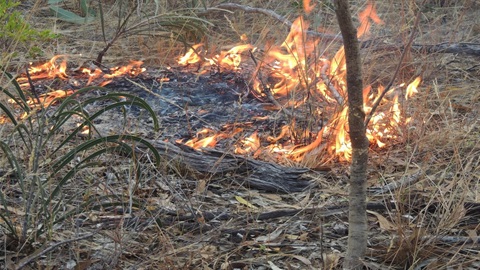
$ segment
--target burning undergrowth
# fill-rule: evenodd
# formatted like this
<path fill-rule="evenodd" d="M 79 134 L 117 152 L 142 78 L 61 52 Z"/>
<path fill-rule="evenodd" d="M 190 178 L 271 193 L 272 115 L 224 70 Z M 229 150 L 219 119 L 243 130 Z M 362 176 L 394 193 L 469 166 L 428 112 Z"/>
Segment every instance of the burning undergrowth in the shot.
<path fill-rule="evenodd" d="M 279 162 L 299 162 L 309 166 L 316 166 L 334 160 L 349 160 L 351 149 L 348 135 L 346 91 L 346 70 L 343 46 L 330 57 L 327 46 L 320 39 L 308 36 L 309 23 L 300 16 L 294 23 L 283 43 L 262 49 L 246 43 L 212 55 L 203 43 L 192 46 L 189 51 L 177 60 L 180 66 L 158 71 L 142 69 L 140 61 L 132 61 L 129 65 L 109 69 L 83 66 L 72 70 L 68 75 L 65 56 L 57 56 L 43 65 L 28 68 L 31 81 L 56 78 L 69 88 L 45 92 L 39 97 L 45 101 L 59 96 L 71 94 L 74 89 L 86 85 L 94 84 L 137 93 L 143 92 L 140 96 L 148 96 L 151 105 L 158 108 L 158 113 L 164 124 L 162 139 L 186 145 L 198 150 L 202 148 L 218 148 L 238 154 Z M 403 142 L 404 129 L 411 121 L 404 102 L 415 94 L 422 78 L 418 77 L 411 81 L 394 85 L 384 97 L 384 86 L 379 82 L 368 84 L 363 91 L 366 113 L 376 110 L 368 124 L 367 135 L 373 147 L 381 148 Z M 361 25 L 358 30 L 359 36 L 368 34 L 370 22 L 383 23 L 376 15 L 373 5 L 367 5 L 366 9 L 359 14 Z M 113 80 L 122 76 L 137 77 L 134 83 L 121 83 L 121 79 Z M 29 81 L 26 76 L 18 78 L 18 82 L 26 87 Z"/>

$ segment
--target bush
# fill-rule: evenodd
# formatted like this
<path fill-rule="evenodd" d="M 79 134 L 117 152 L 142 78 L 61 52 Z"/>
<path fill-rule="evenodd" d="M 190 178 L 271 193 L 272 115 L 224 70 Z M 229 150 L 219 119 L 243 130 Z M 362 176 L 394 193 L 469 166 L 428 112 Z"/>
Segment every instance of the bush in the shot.
<path fill-rule="evenodd" d="M 27 50 L 29 54 L 36 54 L 40 51 L 30 42 L 35 41 L 46 41 L 57 37 L 49 30 L 36 30 L 25 20 L 17 9 L 21 2 L 14 0 L 5 0 L 0 2 L 0 47 L 2 50 L 2 60 L 9 54 L 18 50 L 18 47 L 22 47 Z"/>

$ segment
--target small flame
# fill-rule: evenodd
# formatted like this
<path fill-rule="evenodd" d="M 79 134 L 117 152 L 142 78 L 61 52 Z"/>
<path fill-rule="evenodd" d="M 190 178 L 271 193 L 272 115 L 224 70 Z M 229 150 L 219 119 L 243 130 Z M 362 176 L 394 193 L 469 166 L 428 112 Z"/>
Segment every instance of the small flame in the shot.
<path fill-rule="evenodd" d="M 309 0 L 303 0 L 303 8 L 306 14 L 312 13 L 311 12 L 315 8 L 315 4 L 311 4 L 311 1 Z"/>
<path fill-rule="evenodd" d="M 256 130 L 254 133 L 240 142 L 240 145 L 235 145 L 235 150 L 233 151 L 237 154 L 241 154 L 243 155 L 251 153 L 255 153 L 260 147 L 260 140 L 258 136 L 258 132 Z"/>
<path fill-rule="evenodd" d="M 183 66 L 200 62 L 202 59 L 199 54 L 199 48 L 203 46 L 203 42 L 199 44 L 193 45 L 192 48 L 189 49 L 185 55 L 179 58 L 178 63 L 178 64 Z"/>
<path fill-rule="evenodd" d="M 339 115 L 338 117 L 338 121 L 334 128 L 336 136 L 335 143 L 335 154 L 341 159 L 346 160 L 350 160 L 351 156 L 351 145 L 347 129 L 348 125 L 347 120 L 347 115 L 348 107 L 345 107 Z"/>
<path fill-rule="evenodd" d="M 30 66 L 28 69 L 31 80 L 35 80 L 47 78 L 54 78 L 58 77 L 62 79 L 67 79 L 68 75 L 66 73 L 67 66 L 66 55 L 58 55 L 53 57 L 47 62 L 41 65 L 37 66 Z M 27 81 L 27 78 L 19 78 L 19 82 Z"/>
<path fill-rule="evenodd" d="M 119 67 L 115 67 L 110 69 L 111 73 L 110 74 L 106 74 L 102 77 L 109 79 L 116 77 L 122 76 L 126 74 L 128 74 L 132 76 L 136 76 L 141 73 L 145 71 L 145 68 L 140 68 L 143 63 L 142 61 L 130 61 L 129 65 Z"/>
<path fill-rule="evenodd" d="M 357 32 L 357 37 L 360 37 L 364 35 L 369 33 L 371 25 L 369 19 L 376 23 L 377 24 L 383 25 L 384 23 L 379 17 L 377 14 L 375 6 L 373 2 L 368 0 L 366 8 L 358 14 L 361 25 L 358 27 Z"/>
<path fill-rule="evenodd" d="M 219 63 L 219 66 L 230 70 L 231 69 L 235 70 L 238 69 L 242 61 L 241 54 L 242 53 L 248 50 L 254 50 L 254 46 L 250 44 L 246 44 L 244 45 L 239 45 L 234 47 L 228 51 L 227 52 L 223 52 L 219 55 L 217 55 L 217 59 L 216 62 Z"/>
<path fill-rule="evenodd" d="M 405 98 L 407 100 L 412 97 L 415 93 L 419 93 L 418 92 L 417 88 L 421 82 L 421 78 L 419 75 L 414 81 L 407 86 Z"/>

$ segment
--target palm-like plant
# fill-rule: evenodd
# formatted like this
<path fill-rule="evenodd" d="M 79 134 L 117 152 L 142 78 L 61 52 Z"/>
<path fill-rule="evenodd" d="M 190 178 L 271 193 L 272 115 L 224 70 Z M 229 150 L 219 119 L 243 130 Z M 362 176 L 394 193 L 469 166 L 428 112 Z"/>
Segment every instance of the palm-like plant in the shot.
<path fill-rule="evenodd" d="M 136 179 L 140 179 L 141 167 L 135 151 L 135 145 L 142 144 L 152 151 L 157 165 L 161 156 L 149 142 L 137 136 L 124 134 L 102 136 L 95 127 L 94 120 L 108 111 L 122 109 L 126 117 L 125 106 L 137 106 L 148 112 L 153 121 L 154 128 L 159 129 L 158 119 L 152 109 L 144 100 L 126 93 L 109 93 L 103 96 L 88 98 L 88 91 L 103 89 L 99 87 L 91 87 L 80 89 L 62 100 L 57 98 L 47 103 L 37 96 L 29 98 L 13 77 L 2 69 L 2 75 L 10 81 L 5 88 L 0 88 L 0 95 L 8 97 L 8 102 L 0 102 L 0 114 L 2 111 L 7 121 L 3 125 L 11 124 L 13 128 L 3 134 L 0 144 L 0 164 L 6 164 L 3 175 L 0 175 L 0 208 L 0 225 L 17 247 L 27 246 L 40 236 L 51 231 L 52 227 L 67 218 L 92 208 L 103 199 L 89 200 L 71 210 L 66 207 L 74 198 L 65 194 L 64 189 L 67 183 L 74 180 L 79 172 L 98 166 L 102 156 L 110 154 L 126 156 L 130 158 Z M 81 118 L 81 124 L 65 135 L 58 136 L 73 117 Z M 76 145 L 72 144 L 86 126 L 90 129 L 86 140 Z M 89 113 L 84 108 L 88 105 L 100 101 L 103 105 L 95 113 Z M 33 108 L 31 100 L 37 101 Z M 18 117 L 20 112 L 22 119 Z"/>

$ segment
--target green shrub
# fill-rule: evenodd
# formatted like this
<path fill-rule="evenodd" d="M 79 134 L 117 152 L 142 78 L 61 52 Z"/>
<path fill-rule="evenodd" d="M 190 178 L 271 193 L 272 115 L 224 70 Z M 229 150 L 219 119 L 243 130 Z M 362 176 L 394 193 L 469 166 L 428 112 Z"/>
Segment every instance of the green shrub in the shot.
<path fill-rule="evenodd" d="M 31 25 L 23 18 L 21 13 L 17 9 L 20 3 L 15 0 L 5 0 L 0 2 L 0 47 L 3 52 L 2 59 L 8 54 L 14 51 L 17 51 L 19 46 L 31 53 L 39 52 L 38 50 L 30 52 L 30 47 L 32 47 L 34 41 L 44 41 L 52 39 L 57 36 L 48 30 L 37 30 L 31 27 Z"/>

